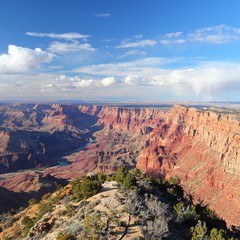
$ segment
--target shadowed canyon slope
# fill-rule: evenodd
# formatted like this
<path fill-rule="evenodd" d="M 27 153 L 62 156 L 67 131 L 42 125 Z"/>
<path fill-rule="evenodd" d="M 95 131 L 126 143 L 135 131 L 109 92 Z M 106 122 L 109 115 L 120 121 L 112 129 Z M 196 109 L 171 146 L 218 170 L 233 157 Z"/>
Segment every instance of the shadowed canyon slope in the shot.
<path fill-rule="evenodd" d="M 178 175 L 186 191 L 192 194 L 196 201 L 202 201 L 213 209 L 231 225 L 240 225 L 240 191 L 238 185 L 240 178 L 240 158 L 239 154 L 240 144 L 240 122 L 227 115 L 191 108 L 176 106 L 169 110 L 162 110 L 151 108 L 126 108 L 93 106 L 31 105 L 19 105 L 15 106 L 1 106 L 0 121 L 2 127 L 0 131 L 0 168 L 1 172 L 52 164 L 56 163 L 57 157 L 62 157 L 66 151 L 70 151 L 85 146 L 91 137 L 95 141 L 87 146 L 76 155 L 73 163 L 67 166 L 46 169 L 45 172 L 55 177 L 68 178 L 76 177 L 84 173 L 101 171 L 106 172 L 115 171 L 121 164 L 131 168 L 136 166 L 149 174 L 166 177 Z"/>
<path fill-rule="evenodd" d="M 2 173 L 35 167 L 49 166 L 57 164 L 57 157 L 61 156 L 67 152 L 83 146 L 85 145 L 94 130 L 90 127 L 95 124 L 97 120 L 97 116 L 89 118 L 87 115 L 78 110 L 78 107 L 74 106 L 46 105 L 39 105 L 21 104 L 23 105 L 0 106 L 0 173 Z"/>

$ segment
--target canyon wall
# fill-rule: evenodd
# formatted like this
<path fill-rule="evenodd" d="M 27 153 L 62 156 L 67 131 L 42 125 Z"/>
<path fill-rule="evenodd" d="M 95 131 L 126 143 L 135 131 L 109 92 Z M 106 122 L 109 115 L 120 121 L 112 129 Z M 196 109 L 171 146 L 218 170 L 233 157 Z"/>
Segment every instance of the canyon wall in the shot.
<path fill-rule="evenodd" d="M 98 170 L 111 172 L 114 168 L 120 164 L 131 167 L 135 166 L 147 173 L 164 177 L 179 176 L 185 191 L 193 196 L 196 202 L 201 202 L 206 205 L 215 210 L 218 215 L 226 220 L 229 225 L 240 225 L 240 190 L 238 186 L 240 178 L 240 157 L 239 153 L 240 145 L 240 122 L 236 120 L 230 115 L 216 113 L 202 109 L 188 108 L 181 106 L 176 106 L 167 111 L 152 108 L 144 109 L 105 107 L 100 108 L 86 106 L 80 110 L 91 115 L 97 114 L 99 118 L 98 123 L 103 124 L 104 128 L 101 132 L 96 134 L 96 143 L 86 150 L 84 154 L 80 154 L 75 162 L 72 166 L 68 166 L 65 170 L 71 172 L 72 176 L 76 176 L 73 171 L 84 173 L 84 172 Z M 130 152 L 132 158 L 128 157 Z"/>
<path fill-rule="evenodd" d="M 140 145 L 136 162 L 137 167 L 146 172 L 155 175 L 161 175 L 165 177 L 174 176 L 180 176 L 182 184 L 186 191 L 194 196 L 195 201 L 199 201 L 207 204 L 216 211 L 219 216 L 227 220 L 229 225 L 240 225 L 240 190 L 238 185 L 240 178 L 240 122 L 227 115 L 222 115 L 212 112 L 179 106 L 175 106 L 170 111 L 164 111 L 153 109 L 131 109 L 103 108 L 99 115 L 99 122 L 104 124 L 106 132 L 130 132 L 137 135 L 138 141 Z"/>
<path fill-rule="evenodd" d="M 88 141 L 92 134 L 96 129 L 90 128 L 97 122 L 98 116 L 89 116 L 78 109 L 78 106 L 70 105 L 64 105 L 54 104 L 50 105 L 32 104 L 21 104 L 17 105 L 6 105 L 0 106 L 0 173 L 12 172 L 23 169 L 27 169 L 36 167 L 51 166 L 58 164 L 58 159 L 68 152 L 84 146 Z"/>
<path fill-rule="evenodd" d="M 168 177 L 178 175 L 181 179 L 181 183 L 186 191 L 194 196 L 195 201 L 207 204 L 231 225 L 240 226 L 240 191 L 239 187 L 240 175 L 240 122 L 229 115 L 216 113 L 202 109 L 188 108 L 181 106 L 175 106 L 170 109 L 162 110 L 158 108 L 128 108 L 101 106 L 78 106 L 53 104 L 55 105 L 21 105 L 8 108 L 3 106 L 0 112 L 0 121 L 2 128 L 0 132 L 0 165 L 5 167 L 14 162 L 15 166 L 24 165 L 24 158 L 29 159 L 29 148 L 33 151 L 32 156 L 41 156 L 42 162 L 48 162 L 54 154 L 54 148 L 56 155 L 78 147 L 85 146 L 76 156 L 73 163 L 67 166 L 61 166 L 44 170 L 46 174 L 59 178 L 71 178 L 94 172 L 109 172 L 116 171 L 120 165 L 124 165 L 129 168 L 137 167 L 147 173 L 157 176 Z M 33 132 L 37 136 L 42 136 L 40 142 L 33 138 Z M 8 159 L 9 154 L 15 154 L 15 158 Z M 53 134 L 57 134 L 57 140 L 53 142 Z M 23 155 L 16 157 L 16 149 Z M 91 144 L 86 145 L 90 138 L 94 140 Z M 19 138 L 15 130 L 22 131 Z M 31 157 L 32 162 L 36 161 L 37 157 Z M 32 132 L 27 133 L 29 128 Z"/>

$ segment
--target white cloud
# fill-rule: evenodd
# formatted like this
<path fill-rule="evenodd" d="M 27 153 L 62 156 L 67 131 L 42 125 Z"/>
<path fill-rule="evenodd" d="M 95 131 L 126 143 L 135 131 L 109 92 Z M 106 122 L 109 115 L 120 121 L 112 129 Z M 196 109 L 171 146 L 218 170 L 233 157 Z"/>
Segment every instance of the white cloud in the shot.
<path fill-rule="evenodd" d="M 74 76 L 72 77 L 64 75 L 61 75 L 57 77 L 56 78 L 48 87 L 48 89 L 52 88 L 53 89 L 63 91 L 76 91 L 88 88 L 96 88 L 94 89 L 101 87 L 108 87 L 117 83 L 117 82 L 116 78 L 112 77 L 108 77 L 101 79 L 84 79 L 78 76 Z"/>
<path fill-rule="evenodd" d="M 198 29 L 189 33 L 177 32 L 169 33 L 162 35 L 160 39 L 160 43 L 164 45 L 177 44 L 182 44 L 188 42 L 205 42 L 215 44 L 222 44 L 234 41 L 239 41 L 240 39 L 240 28 L 233 27 L 224 25 L 216 25 L 218 26 L 214 26 Z"/>
<path fill-rule="evenodd" d="M 184 33 L 182 32 L 170 32 L 172 33 L 168 33 L 164 35 L 164 37 L 169 38 L 174 38 L 179 37 Z"/>
<path fill-rule="evenodd" d="M 99 17 L 103 17 L 104 18 L 109 17 L 112 15 L 109 13 L 97 13 L 96 16 Z"/>
<path fill-rule="evenodd" d="M 124 83 L 131 85 L 144 85 L 161 86 L 166 85 L 174 87 L 176 91 L 182 90 L 187 87 L 192 89 L 196 96 L 206 96 L 211 97 L 212 94 L 223 91 L 227 89 L 235 90 L 239 89 L 240 85 L 240 64 L 226 63 L 210 62 L 192 68 L 174 69 L 161 69 L 160 73 L 156 75 L 150 75 L 147 77 L 139 75 L 129 75 L 124 78 Z"/>
<path fill-rule="evenodd" d="M 183 44 L 187 42 L 187 40 L 185 39 L 161 39 L 160 42 L 160 44 L 165 45 L 179 44 Z"/>
<path fill-rule="evenodd" d="M 48 74 L 27 74 L 22 75 L 0 74 L 0 90 L 1 92 L 0 99 L 18 98 L 25 99 L 39 99 L 42 95 L 43 99 L 48 99 L 52 97 L 56 99 L 61 99 L 65 98 L 72 99 L 78 99 L 84 97 L 90 100 L 97 96 L 101 97 L 108 96 L 112 97 L 117 96 L 123 99 L 126 97 L 126 100 L 133 95 L 139 99 L 155 98 L 164 100 L 164 96 L 170 99 L 200 99 L 218 99 L 223 99 L 222 96 L 228 96 L 228 100 L 234 95 L 235 99 L 239 96 L 240 82 L 240 63 L 214 62 L 200 63 L 194 67 L 188 68 L 183 68 L 167 69 L 156 64 L 152 67 L 145 65 L 145 71 L 135 71 L 136 64 L 131 63 L 125 63 L 126 71 L 120 76 L 115 75 L 109 69 L 109 75 L 101 78 L 96 76 L 90 77 L 72 76 Z"/>
<path fill-rule="evenodd" d="M 32 32 L 26 32 L 25 34 L 30 36 L 37 37 L 46 37 L 56 39 L 75 40 L 73 39 L 85 39 L 91 37 L 88 35 L 82 34 L 74 32 L 66 33 L 60 33 L 62 34 L 54 33 L 48 33 Z"/>
<path fill-rule="evenodd" d="M 115 84 L 117 82 L 116 78 L 112 77 L 105 77 L 107 78 L 103 78 L 101 82 L 101 85 L 105 86 L 109 86 Z"/>
<path fill-rule="evenodd" d="M 132 42 L 128 41 L 124 41 L 119 45 L 115 47 L 118 48 L 137 48 L 141 47 L 141 48 L 149 46 L 153 46 L 157 44 L 157 42 L 153 40 L 149 39 L 145 39 L 143 40 Z"/>
<path fill-rule="evenodd" d="M 217 26 L 199 29 L 198 28 L 195 32 L 188 34 L 188 37 L 189 41 L 193 41 L 206 42 L 218 44 L 225 43 L 234 40 L 238 39 L 240 36 L 238 33 L 236 36 L 236 31 L 235 33 L 236 28 L 229 27 L 224 25 L 219 25 Z"/>
<path fill-rule="evenodd" d="M 120 58 L 118 59 L 124 58 L 130 56 L 140 55 L 144 55 L 147 53 L 145 51 L 141 51 L 136 49 L 134 50 L 129 50 L 131 51 L 124 52 L 124 54 L 117 58 Z"/>
<path fill-rule="evenodd" d="M 153 85 L 152 80 L 153 79 L 149 78 L 139 75 L 129 75 L 125 77 L 124 76 L 123 82 L 128 85 Z"/>
<path fill-rule="evenodd" d="M 80 80 L 81 79 L 77 80 L 73 82 L 72 81 L 72 86 L 77 89 L 90 87 L 95 85 L 96 83 L 94 80 L 90 79 L 84 80 L 86 79 Z"/>
<path fill-rule="evenodd" d="M 47 50 L 53 53 L 65 53 L 69 52 L 84 51 L 93 51 L 97 50 L 90 45 L 92 44 L 86 43 L 73 42 L 69 43 L 63 42 L 59 42 L 55 41 L 57 42 L 52 42 Z"/>
<path fill-rule="evenodd" d="M 25 48 L 13 45 L 9 45 L 8 48 L 8 53 L 6 54 L 1 54 L 0 57 L 0 74 L 8 74 L 25 73 L 29 73 L 40 68 L 43 64 L 48 63 L 53 59 L 54 55 L 41 50 L 40 48 L 37 48 L 33 50 L 28 48 Z"/>
<path fill-rule="evenodd" d="M 93 51 L 97 50 L 90 45 L 92 44 L 87 43 L 87 38 L 91 37 L 90 36 L 74 32 L 57 34 L 59 33 L 44 33 L 30 32 L 26 32 L 26 35 L 37 37 L 45 37 L 53 39 L 59 39 L 62 41 L 57 41 L 51 42 L 49 46 L 48 51 L 54 53 L 60 53 L 58 54 L 64 53 L 82 51 Z M 82 42 L 78 41 L 81 40 Z"/>
<path fill-rule="evenodd" d="M 114 63 L 102 64 L 85 66 L 77 69 L 75 71 L 80 73 L 99 76 L 118 76 L 123 77 L 127 75 L 141 75 L 146 76 L 159 73 L 161 68 L 161 66 L 165 65 L 171 62 L 176 62 L 177 60 L 178 59 L 174 59 L 162 58 L 154 57 L 152 58 L 140 58 L 140 59 L 128 62 L 122 62 Z"/>
<path fill-rule="evenodd" d="M 179 61 L 179 59 L 144 58 L 135 61 L 118 63 L 113 63 L 87 66 L 78 69 L 79 72 L 95 76 L 107 76 L 111 75 L 122 79 L 122 81 L 117 83 L 123 86 L 127 85 L 144 86 L 153 86 L 160 87 L 167 86 L 171 87 L 176 94 L 183 93 L 183 96 L 190 89 L 195 96 L 204 96 L 210 97 L 214 94 L 226 91 L 226 89 L 233 91 L 240 89 L 240 64 L 236 63 L 220 62 L 214 62 L 200 63 L 193 67 L 189 68 L 175 68 L 168 69 L 163 66 L 169 63 Z"/>
<path fill-rule="evenodd" d="M 214 62 L 210 62 L 205 64 L 197 66 L 193 68 L 185 69 L 175 70 L 169 73 L 167 77 L 170 83 L 185 84 L 191 86 L 194 91 L 196 95 L 206 95 L 210 96 L 214 93 L 221 91 L 225 91 L 225 88 L 232 89 L 236 88 L 236 90 L 239 89 L 240 83 L 240 76 L 239 78 L 240 70 L 240 64 L 236 64 L 223 62 L 222 63 Z"/>

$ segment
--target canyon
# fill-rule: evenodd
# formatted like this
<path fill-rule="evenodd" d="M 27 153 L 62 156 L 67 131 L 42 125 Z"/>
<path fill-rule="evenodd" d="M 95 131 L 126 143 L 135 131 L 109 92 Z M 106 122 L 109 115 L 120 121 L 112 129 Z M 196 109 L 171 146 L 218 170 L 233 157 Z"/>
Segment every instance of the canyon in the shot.
<path fill-rule="evenodd" d="M 7 104 L 0 106 L 0 190 L 9 192 L 14 195 L 20 195 L 15 198 L 20 199 L 30 192 L 35 193 L 42 191 L 42 186 L 56 186 L 57 182 L 68 180 L 86 174 L 101 172 L 111 173 L 123 165 L 128 169 L 137 167 L 145 173 L 156 177 L 167 178 L 174 176 L 178 176 L 186 193 L 192 196 L 195 202 L 200 202 L 214 210 L 218 216 L 226 220 L 228 225 L 240 226 L 240 192 L 239 188 L 240 174 L 240 124 L 237 113 L 233 111 L 227 112 L 210 109 L 186 107 L 178 105 L 171 108 L 143 107 L 145 108 L 86 105 L 36 104 Z M 62 161 L 66 162 L 65 167 L 58 164 Z M 6 211 L 6 207 L 0 211 Z M 20 170 L 24 172 L 16 172 Z"/>

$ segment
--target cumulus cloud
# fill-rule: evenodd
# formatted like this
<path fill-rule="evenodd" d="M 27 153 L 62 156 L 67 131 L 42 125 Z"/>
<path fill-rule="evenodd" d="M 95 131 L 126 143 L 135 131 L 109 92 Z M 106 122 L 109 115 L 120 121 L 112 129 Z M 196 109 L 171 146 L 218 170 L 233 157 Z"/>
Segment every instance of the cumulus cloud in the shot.
<path fill-rule="evenodd" d="M 149 77 L 150 78 L 139 75 L 129 75 L 125 77 L 124 76 L 123 82 L 128 85 L 154 85 L 153 83 L 153 79 Z"/>
<path fill-rule="evenodd" d="M 59 42 L 55 41 L 57 42 L 52 42 L 47 50 L 53 53 L 65 53 L 69 52 L 84 51 L 93 51 L 97 50 L 90 45 L 92 44 L 86 43 L 73 42 L 69 43 L 63 42 Z"/>
<path fill-rule="evenodd" d="M 51 83 L 48 87 L 48 88 L 52 88 L 57 89 L 63 91 L 74 91 L 90 88 L 108 87 L 115 84 L 117 83 L 117 82 L 116 78 L 112 77 L 108 77 L 101 79 L 84 79 L 78 76 L 72 76 L 74 77 L 63 75 L 61 75 L 57 77 L 54 82 Z"/>
<path fill-rule="evenodd" d="M 76 71 L 93 76 L 107 76 L 111 75 L 122 79 L 122 81 L 117 83 L 123 86 L 154 86 L 159 87 L 168 86 L 175 90 L 175 93 L 186 93 L 186 89 L 196 96 L 205 96 L 209 97 L 220 92 L 225 92 L 226 90 L 237 91 L 240 87 L 240 64 L 236 63 L 220 62 L 211 62 L 199 63 L 192 67 L 170 68 L 170 69 L 166 67 L 168 63 L 179 61 L 179 59 L 144 58 L 143 58 L 138 60 L 127 62 L 92 65 L 80 68 Z"/>
<path fill-rule="evenodd" d="M 56 39 L 75 40 L 73 39 L 85 39 L 91 37 L 88 35 L 82 34 L 74 32 L 66 33 L 49 33 L 33 32 L 26 32 L 25 34 L 29 36 L 38 37 L 46 37 Z"/>
<path fill-rule="evenodd" d="M 146 66 L 145 72 L 136 72 L 135 69 L 136 66 L 129 64 L 126 72 L 123 71 L 121 76 L 116 76 L 109 69 L 109 75 L 102 78 L 93 74 L 89 78 L 78 76 L 73 76 L 48 74 L 32 74 L 24 75 L 0 74 L 0 90 L 1 92 L 0 99 L 18 96 L 22 99 L 27 96 L 30 98 L 41 96 L 55 96 L 56 99 L 62 98 L 63 96 L 73 100 L 73 96 L 79 99 L 79 92 L 89 99 L 94 98 L 94 96 L 117 96 L 121 97 L 132 96 L 132 94 L 140 99 L 153 98 L 161 98 L 163 95 L 169 99 L 200 99 L 212 99 L 217 96 L 218 101 L 223 96 L 228 96 L 228 100 L 233 96 L 238 97 L 240 86 L 240 63 L 216 62 L 199 63 L 199 64 L 190 68 L 182 68 L 168 69 L 163 66 L 151 68 Z"/>
<path fill-rule="evenodd" d="M 116 78 L 112 77 L 105 77 L 107 78 L 103 78 L 101 82 L 101 85 L 105 86 L 109 86 L 115 84 L 117 82 Z"/>
<path fill-rule="evenodd" d="M 211 95 L 221 91 L 225 91 L 225 89 L 231 90 L 235 90 L 239 89 L 240 85 L 240 64 L 226 63 L 221 63 L 213 62 L 204 64 L 194 67 L 190 68 L 176 69 L 161 69 L 161 73 L 156 75 L 149 75 L 148 77 L 139 75 L 129 75 L 123 78 L 123 82 L 129 85 L 141 85 L 164 86 L 170 86 L 174 87 L 176 91 L 182 90 L 186 87 L 192 89 L 196 96 L 206 96 L 211 97 Z"/>
<path fill-rule="evenodd" d="M 115 47 L 118 48 L 136 48 L 140 47 L 141 48 L 149 46 L 153 46 L 157 44 L 157 42 L 153 40 L 149 39 L 142 39 L 144 40 L 134 41 L 135 42 L 125 41 L 121 42 L 121 44 Z"/>
<path fill-rule="evenodd" d="M 9 45 L 8 48 L 8 53 L 6 54 L 1 54 L 0 57 L 0 74 L 10 74 L 25 73 L 29 73 L 40 68 L 43 64 L 48 63 L 53 59 L 54 55 L 42 50 L 39 48 L 35 48 L 34 50 L 13 45 Z"/>
<path fill-rule="evenodd" d="M 187 33 L 179 32 L 175 32 L 169 33 L 162 35 L 160 39 L 160 43 L 164 45 L 177 44 L 182 44 L 188 42 L 206 42 L 214 44 L 222 44 L 234 41 L 239 41 L 240 39 L 240 28 L 233 27 L 225 25 L 216 25 L 218 26 L 213 26 L 194 30 L 194 31 Z"/>
<path fill-rule="evenodd" d="M 211 96 L 211 94 L 218 91 L 222 91 L 226 88 L 234 90 L 234 88 L 239 89 L 240 81 L 240 76 L 239 78 L 240 70 L 240 65 L 231 63 L 225 63 L 211 62 L 213 63 L 208 63 L 198 66 L 192 68 L 176 70 L 169 73 L 167 77 L 169 77 L 169 81 L 180 84 L 187 84 L 191 86 L 194 91 L 196 95 L 207 95 Z"/>

